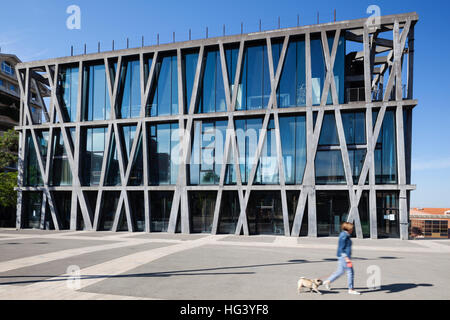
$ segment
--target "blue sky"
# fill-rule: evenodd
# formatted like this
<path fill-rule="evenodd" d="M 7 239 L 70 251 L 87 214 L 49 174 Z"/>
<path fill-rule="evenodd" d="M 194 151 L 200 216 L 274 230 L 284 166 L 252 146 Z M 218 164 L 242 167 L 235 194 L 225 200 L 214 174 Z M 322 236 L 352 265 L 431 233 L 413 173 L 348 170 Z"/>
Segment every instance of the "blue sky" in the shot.
<path fill-rule="evenodd" d="M 86 42 L 88 52 L 96 52 L 98 40 L 102 43 L 102 48 L 109 50 L 114 39 L 116 48 L 125 48 L 127 36 L 131 47 L 139 46 L 144 35 L 146 45 L 156 43 L 156 33 L 160 34 L 160 43 L 172 42 L 172 32 L 176 32 L 177 41 L 188 40 L 188 29 L 192 28 L 192 39 L 203 38 L 207 26 L 211 37 L 221 35 L 223 23 L 228 34 L 240 33 L 240 23 L 244 22 L 244 32 L 258 31 L 260 18 L 264 29 L 276 29 L 280 17 L 282 27 L 295 26 L 300 14 L 300 25 L 314 24 L 320 11 L 320 23 L 333 21 L 333 9 L 337 9 L 337 20 L 346 20 L 367 17 L 366 8 L 372 4 L 380 6 L 382 15 L 417 11 L 420 19 L 415 31 L 415 98 L 420 101 L 414 112 L 413 129 L 413 170 L 412 183 L 417 185 L 417 190 L 412 193 L 412 206 L 433 207 L 450 207 L 450 100 L 445 95 L 450 92 L 450 81 L 446 78 L 450 73 L 450 47 L 445 16 L 450 12 L 450 1 L 419 1 L 415 0 L 389 1 L 320 1 L 304 1 L 280 0 L 275 1 L 237 0 L 222 1 L 204 0 L 178 1 L 169 0 L 161 1 L 116 0 L 48 1 L 15 0 L 2 3 L 2 18 L 0 22 L 0 45 L 2 52 L 14 53 L 24 61 L 37 60 L 70 55 L 70 45 L 74 46 L 75 54 L 80 54 Z M 81 30 L 70 30 L 66 29 L 67 7 L 74 4 L 81 8 Z"/>

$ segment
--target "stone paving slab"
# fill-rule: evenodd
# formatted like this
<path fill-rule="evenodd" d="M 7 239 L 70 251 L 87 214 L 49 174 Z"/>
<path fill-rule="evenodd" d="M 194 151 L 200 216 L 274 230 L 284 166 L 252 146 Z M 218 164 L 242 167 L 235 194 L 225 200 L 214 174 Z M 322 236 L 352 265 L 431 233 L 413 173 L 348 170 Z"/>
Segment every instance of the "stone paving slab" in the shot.
<path fill-rule="evenodd" d="M 203 300 L 228 299 L 267 299 L 271 300 L 284 299 L 292 300 L 333 299 L 450 299 L 448 272 L 450 261 L 446 257 L 433 254 L 421 254 L 401 253 L 385 259 L 380 252 L 359 253 L 358 258 L 354 259 L 355 273 L 355 287 L 364 294 L 360 296 L 349 296 L 346 292 L 346 276 L 341 277 L 332 286 L 335 290 L 328 292 L 322 288 L 324 295 L 306 293 L 298 295 L 296 291 L 297 280 L 302 276 L 310 278 L 319 277 L 323 279 L 336 270 L 335 250 L 323 250 L 316 252 L 310 250 L 290 248 L 270 248 L 234 247 L 215 245 L 191 249 L 168 256 L 126 272 L 120 276 L 107 279 L 85 288 L 81 291 L 105 294 L 113 294 L 134 295 L 139 297 L 165 299 L 199 299 Z M 380 290 L 373 291 L 367 290 L 367 268 L 373 265 L 380 267 L 382 280 Z"/>
<path fill-rule="evenodd" d="M 114 243 L 116 241 L 92 240 L 76 240 L 76 241 L 69 239 L 54 239 L 42 238 L 36 237 L 38 238 L 29 238 L 9 240 L 0 241 L 0 262 L 48 253 L 56 251 L 92 246 Z"/>
<path fill-rule="evenodd" d="M 396 246 L 404 248 L 423 248 L 420 244 L 415 241 L 404 241 L 396 239 L 360 239 L 352 238 L 352 243 L 354 246 L 375 247 L 396 247 Z M 297 244 L 318 244 L 318 243 L 322 244 L 333 245 L 337 246 L 338 241 L 338 237 L 313 238 L 301 237 L 297 239 Z"/>
<path fill-rule="evenodd" d="M 120 232 L 102 231 L 98 231 L 96 232 L 80 232 L 68 235 L 66 236 L 69 237 L 93 237 L 97 238 L 108 237 L 119 235 L 128 234 L 124 232 Z"/>
<path fill-rule="evenodd" d="M 48 230 L 28 229 L 23 229 L 19 230 L 11 229 L 4 229 L 0 228 L 0 234 L 19 235 L 36 235 L 40 234 L 43 235 L 60 234 L 73 232 L 74 231 L 66 230 L 62 230 L 58 231 L 54 230 Z"/>
<path fill-rule="evenodd" d="M 247 242 L 266 243 L 273 243 L 277 237 L 273 236 L 239 236 L 231 235 L 233 236 L 228 236 L 218 241 L 223 241 L 242 242 Z"/>
<path fill-rule="evenodd" d="M 158 243 L 153 243 L 139 244 L 135 246 L 131 246 L 106 250 L 74 256 L 69 258 L 57 260 L 49 262 L 0 273 L 0 286 L 5 285 L 13 285 L 24 286 L 56 277 L 67 273 L 67 268 L 70 266 L 76 266 L 81 269 L 128 255 L 147 250 L 168 246 L 173 244 L 160 242 Z M 98 274 L 94 275 L 87 275 L 81 274 L 82 277 L 105 277 L 108 275 L 102 275 Z M 62 276 L 60 281 L 66 281 L 67 277 Z"/>
<path fill-rule="evenodd" d="M 206 237 L 210 235 L 208 234 L 179 234 L 159 233 L 145 233 L 143 234 L 133 235 L 126 238 L 135 239 L 161 239 L 176 240 L 185 241 L 201 239 Z"/>

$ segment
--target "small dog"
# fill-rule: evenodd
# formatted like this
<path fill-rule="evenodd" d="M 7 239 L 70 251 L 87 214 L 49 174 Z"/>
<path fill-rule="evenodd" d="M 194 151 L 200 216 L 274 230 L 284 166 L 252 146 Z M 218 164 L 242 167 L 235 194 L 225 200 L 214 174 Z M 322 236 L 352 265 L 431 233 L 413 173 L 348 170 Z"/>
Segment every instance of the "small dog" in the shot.
<path fill-rule="evenodd" d="M 319 294 L 322 294 L 318 289 L 319 286 L 323 284 L 323 281 L 319 279 L 312 279 L 312 280 L 301 277 L 298 281 L 298 294 L 299 294 L 303 291 L 302 288 L 309 288 L 309 292 L 311 292 L 313 291 Z"/>

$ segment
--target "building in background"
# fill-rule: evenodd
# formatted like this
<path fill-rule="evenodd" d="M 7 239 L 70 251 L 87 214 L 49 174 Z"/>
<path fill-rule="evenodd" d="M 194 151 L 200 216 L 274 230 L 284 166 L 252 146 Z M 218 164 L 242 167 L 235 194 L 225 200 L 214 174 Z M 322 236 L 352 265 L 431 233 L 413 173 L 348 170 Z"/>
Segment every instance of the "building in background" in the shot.
<path fill-rule="evenodd" d="M 51 229 L 240 234 L 270 234 L 290 236 L 338 236 L 341 222 L 354 221 L 356 237 L 388 237 L 409 239 L 409 193 L 416 188 L 411 183 L 411 160 L 412 112 L 418 102 L 413 97 L 414 28 L 419 18 L 415 13 L 380 17 L 378 26 L 371 24 L 371 20 L 363 19 L 204 39 L 23 63 L 17 66 L 22 103 L 20 123 L 16 128 L 21 136 L 17 221 L 17 228 L 46 228 Z M 31 84 L 37 82 L 47 87 L 53 97 L 40 109 L 33 109 L 29 102 Z"/>
<path fill-rule="evenodd" d="M 450 239 L 450 208 L 414 208 L 410 210 L 411 228 L 411 236 L 416 237 Z"/>
<path fill-rule="evenodd" d="M 10 54 L 0 53 L 0 136 L 6 131 L 12 129 L 19 124 L 20 104 L 20 94 L 19 85 L 15 69 L 16 65 L 22 61 L 14 54 Z M 43 106 L 43 103 L 38 100 L 38 92 L 44 97 L 49 97 L 50 92 L 44 85 L 39 84 L 41 90 L 36 90 L 35 84 L 30 89 L 30 99 L 29 104 L 32 110 L 34 110 L 37 115 Z M 17 170 L 17 164 L 13 163 L 9 168 L 0 168 L 2 170 Z"/>

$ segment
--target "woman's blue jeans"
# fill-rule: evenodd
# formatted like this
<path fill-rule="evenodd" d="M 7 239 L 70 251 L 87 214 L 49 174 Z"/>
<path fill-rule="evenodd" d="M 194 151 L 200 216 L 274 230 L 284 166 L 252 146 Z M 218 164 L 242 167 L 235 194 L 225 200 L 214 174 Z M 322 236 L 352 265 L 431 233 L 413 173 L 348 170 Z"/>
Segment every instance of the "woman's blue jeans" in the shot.
<path fill-rule="evenodd" d="M 338 261 L 338 268 L 336 272 L 330 276 L 327 280 L 331 283 L 333 282 L 345 273 L 345 271 L 347 272 L 348 284 L 348 288 L 353 290 L 354 286 L 354 273 L 353 268 L 348 268 L 344 257 L 340 257 Z"/>

